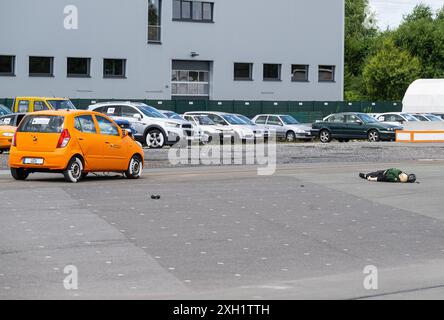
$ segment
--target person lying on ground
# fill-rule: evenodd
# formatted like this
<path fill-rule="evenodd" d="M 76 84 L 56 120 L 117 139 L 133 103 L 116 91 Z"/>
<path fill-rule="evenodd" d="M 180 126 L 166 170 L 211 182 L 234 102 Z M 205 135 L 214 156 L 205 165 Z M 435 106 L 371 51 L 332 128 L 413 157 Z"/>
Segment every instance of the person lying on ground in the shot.
<path fill-rule="evenodd" d="M 373 172 L 367 174 L 361 173 L 359 175 L 360 177 L 369 181 L 380 182 L 390 182 L 397 183 L 395 182 L 406 183 L 413 183 L 417 180 L 415 174 L 408 174 L 399 169 L 395 168 L 390 168 L 390 169 Z"/>

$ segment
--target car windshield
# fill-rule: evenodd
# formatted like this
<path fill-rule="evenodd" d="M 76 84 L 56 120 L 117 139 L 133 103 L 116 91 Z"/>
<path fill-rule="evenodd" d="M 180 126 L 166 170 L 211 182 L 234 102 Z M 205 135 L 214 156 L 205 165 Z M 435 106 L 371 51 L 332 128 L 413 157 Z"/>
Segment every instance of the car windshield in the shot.
<path fill-rule="evenodd" d="M 17 132 L 25 132 L 46 133 L 61 133 L 64 125 L 64 116 L 42 116 L 28 116 L 22 121 L 20 126 Z"/>
<path fill-rule="evenodd" d="M 149 117 L 154 118 L 168 118 L 156 109 L 147 105 L 139 105 L 138 108 L 142 113 Z"/>
<path fill-rule="evenodd" d="M 206 116 L 197 116 L 196 119 L 200 126 L 201 125 L 215 125 L 215 124 L 211 119 Z"/>
<path fill-rule="evenodd" d="M 374 123 L 379 122 L 376 119 L 366 114 L 361 114 L 359 115 L 361 119 L 362 120 L 366 123 Z"/>
<path fill-rule="evenodd" d="M 252 120 L 247 117 L 243 115 L 236 115 L 238 118 L 245 122 L 245 124 L 250 125 L 256 125 Z"/>
<path fill-rule="evenodd" d="M 75 107 L 70 100 L 47 100 L 47 101 L 52 107 L 52 108 L 56 110 L 65 109 L 75 110 L 76 109 Z"/>
<path fill-rule="evenodd" d="M 287 115 L 283 115 L 285 116 L 281 116 L 281 120 L 282 120 L 284 124 L 289 125 L 299 124 L 299 123 L 296 119 L 291 116 Z"/>
<path fill-rule="evenodd" d="M 419 121 L 418 119 L 409 114 L 402 114 L 403 117 L 408 121 Z"/>
<path fill-rule="evenodd" d="M 236 125 L 245 125 L 246 123 L 244 121 L 233 115 L 227 114 L 222 116 L 224 120 L 226 120 L 229 124 Z"/>
<path fill-rule="evenodd" d="M 435 122 L 441 122 L 442 120 L 442 119 L 436 116 L 432 115 L 426 115 L 426 116 L 430 121 Z"/>
<path fill-rule="evenodd" d="M 11 113 L 11 111 L 6 107 L 2 105 L 0 105 L 0 115 L 6 115 Z"/>
<path fill-rule="evenodd" d="M 429 121 L 429 119 L 422 115 L 416 114 L 413 116 L 419 120 L 419 121 L 423 121 L 424 122 Z"/>

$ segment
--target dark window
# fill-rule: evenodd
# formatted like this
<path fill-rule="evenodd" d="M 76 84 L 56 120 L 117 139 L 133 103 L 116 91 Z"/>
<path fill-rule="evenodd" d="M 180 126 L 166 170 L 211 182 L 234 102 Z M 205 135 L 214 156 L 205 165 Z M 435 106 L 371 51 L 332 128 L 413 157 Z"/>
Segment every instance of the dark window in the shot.
<path fill-rule="evenodd" d="M 30 57 L 29 60 L 29 75 L 32 76 L 53 76 L 53 66 L 54 58 L 52 57 Z"/>
<path fill-rule="evenodd" d="M 34 104 L 34 111 L 36 111 L 49 110 L 49 109 L 43 101 L 35 101 Z"/>
<path fill-rule="evenodd" d="M 129 117 L 134 118 L 136 114 L 141 115 L 135 108 L 128 106 L 122 106 L 121 109 L 121 116 L 124 117 Z"/>
<path fill-rule="evenodd" d="M 319 68 L 319 82 L 334 82 L 335 80 L 335 66 L 320 65 Z"/>
<path fill-rule="evenodd" d="M 282 124 L 282 123 L 278 116 L 269 116 L 267 123 L 269 125 L 274 125 L 281 126 Z"/>
<path fill-rule="evenodd" d="M 25 113 L 29 112 L 29 101 L 25 100 L 20 100 L 18 103 L 18 110 L 16 110 L 20 113 Z"/>
<path fill-rule="evenodd" d="M 92 116 L 88 115 L 83 115 L 85 116 L 79 116 L 75 118 L 75 128 L 80 131 L 86 133 L 96 133 L 96 130 L 94 122 Z"/>
<path fill-rule="evenodd" d="M 346 119 L 346 122 L 349 123 L 354 124 L 359 122 L 363 122 L 362 121 L 358 116 L 354 115 L 348 115 Z"/>
<path fill-rule="evenodd" d="M 290 79 L 294 82 L 306 82 L 310 79 L 308 78 L 309 70 L 309 66 L 307 65 L 292 65 L 292 71 L 291 69 L 292 75 L 292 79 Z"/>
<path fill-rule="evenodd" d="M 197 21 L 202 22 L 213 22 L 213 9 L 214 3 L 210 2 L 195 1 L 183 0 L 173 0 L 173 20 Z"/>
<path fill-rule="evenodd" d="M 266 81 L 277 81 L 281 80 L 281 65 L 279 64 L 264 64 L 263 69 L 263 79 Z"/>
<path fill-rule="evenodd" d="M 327 121 L 330 123 L 344 123 L 345 121 L 345 115 L 334 115 L 330 117 L 329 117 Z"/>
<path fill-rule="evenodd" d="M 252 80 L 252 74 L 253 64 L 251 63 L 234 63 L 234 80 Z"/>
<path fill-rule="evenodd" d="M 114 116 L 119 116 L 120 114 L 121 107 L 120 106 L 116 106 L 110 105 L 112 106 L 107 106 L 103 109 L 102 113 L 106 114 L 111 117 Z"/>
<path fill-rule="evenodd" d="M 67 58 L 67 76 L 70 77 L 89 77 L 90 75 L 90 58 Z"/>
<path fill-rule="evenodd" d="M 0 55 L 0 76 L 14 76 L 15 72 L 15 56 L 12 56 Z"/>
<path fill-rule="evenodd" d="M 258 124 L 265 124 L 267 119 L 267 116 L 260 116 L 256 119 L 255 123 Z"/>
<path fill-rule="evenodd" d="M 124 78 L 126 73 L 126 60 L 124 59 L 104 59 L 104 77 L 107 78 Z"/>
<path fill-rule="evenodd" d="M 161 9 L 162 1 L 160 0 L 149 0 L 148 3 L 148 42 L 160 43 L 161 39 Z"/>
<path fill-rule="evenodd" d="M 19 128 L 16 130 L 19 132 L 25 132 L 48 133 L 61 133 L 63 129 L 64 123 L 64 116 L 40 115 L 36 116 L 28 115 L 20 124 Z"/>

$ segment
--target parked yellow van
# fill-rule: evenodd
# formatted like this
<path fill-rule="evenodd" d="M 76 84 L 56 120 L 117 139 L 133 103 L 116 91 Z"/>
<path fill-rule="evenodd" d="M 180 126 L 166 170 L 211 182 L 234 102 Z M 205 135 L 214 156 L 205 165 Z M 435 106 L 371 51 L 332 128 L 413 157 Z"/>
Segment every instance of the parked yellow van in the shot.
<path fill-rule="evenodd" d="M 16 97 L 13 104 L 12 108 L 12 112 L 17 113 L 27 113 L 31 112 L 48 110 L 71 109 L 76 109 L 70 100 L 66 98 L 44 97 Z"/>

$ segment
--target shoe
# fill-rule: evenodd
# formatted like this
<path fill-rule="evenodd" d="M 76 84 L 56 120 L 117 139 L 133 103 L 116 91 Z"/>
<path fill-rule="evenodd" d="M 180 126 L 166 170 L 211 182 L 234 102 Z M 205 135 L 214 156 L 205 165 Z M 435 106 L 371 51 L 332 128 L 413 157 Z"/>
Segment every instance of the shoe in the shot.
<path fill-rule="evenodd" d="M 363 179 L 367 179 L 366 174 L 362 173 L 359 173 L 359 177 L 361 177 Z"/>

